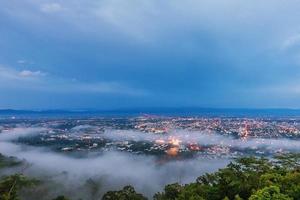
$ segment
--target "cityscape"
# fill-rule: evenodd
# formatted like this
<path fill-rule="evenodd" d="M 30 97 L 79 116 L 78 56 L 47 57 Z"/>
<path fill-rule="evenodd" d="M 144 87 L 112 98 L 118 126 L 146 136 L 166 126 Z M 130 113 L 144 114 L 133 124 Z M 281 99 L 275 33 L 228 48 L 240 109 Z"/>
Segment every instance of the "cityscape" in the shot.
<path fill-rule="evenodd" d="M 186 158 L 196 156 L 232 156 L 230 157 L 245 155 L 268 155 L 277 153 L 281 153 L 299 150 L 299 147 L 290 144 L 299 145 L 300 131 L 300 118 L 249 118 L 227 117 L 216 118 L 206 117 L 166 117 L 146 115 L 137 117 L 112 117 L 73 119 L 31 119 L 27 120 L 14 118 L 1 121 L 0 131 L 4 134 L 12 130 L 18 130 L 18 128 L 35 128 L 41 131 L 37 134 L 29 137 L 21 137 L 15 142 L 36 146 L 45 146 L 60 152 L 100 152 L 117 150 L 137 154 L 153 155 L 162 157 L 166 156 L 170 158 Z"/>
<path fill-rule="evenodd" d="M 110 0 L 0 0 L 0 200 L 300 200 L 300 1 L 266 0 Z"/>

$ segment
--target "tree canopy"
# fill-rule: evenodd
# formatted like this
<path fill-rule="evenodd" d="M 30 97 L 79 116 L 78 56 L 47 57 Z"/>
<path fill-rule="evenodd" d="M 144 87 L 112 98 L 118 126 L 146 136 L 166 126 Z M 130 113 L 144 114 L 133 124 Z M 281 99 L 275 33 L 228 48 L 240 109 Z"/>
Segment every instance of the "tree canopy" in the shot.
<path fill-rule="evenodd" d="M 213 173 L 209 173 L 199 176 L 194 182 L 183 185 L 176 183 L 166 185 L 162 191 L 156 193 L 153 197 L 154 200 L 300 200 L 300 154 L 286 154 L 279 155 L 269 159 L 253 157 L 246 157 L 236 158 L 225 167 Z M 21 173 L 1 177 L 0 182 L 0 200 L 17 200 L 22 198 L 19 190 L 30 187 L 34 187 L 40 182 L 34 179 L 25 176 Z M 102 200 L 146 200 L 147 198 L 138 192 L 131 186 L 126 186 L 122 189 L 117 191 L 109 191 L 103 195 Z M 0 167 L 14 165 L 17 163 L 13 158 L 5 158 L 0 156 Z M 69 200 L 64 196 L 59 196 L 53 200 Z"/>
<path fill-rule="evenodd" d="M 183 185 L 176 183 L 166 185 L 163 191 L 155 194 L 153 198 L 155 200 L 249 200 L 300 200 L 300 154 L 284 154 L 271 159 L 252 157 L 245 157 L 237 158 L 226 166 L 225 168 L 221 169 L 214 173 L 205 174 L 197 178 L 195 182 Z M 123 190 L 106 193 L 103 199 L 107 200 L 105 197 L 109 194 L 115 194 L 113 199 L 118 200 L 130 200 L 130 198 L 120 197 L 116 195 L 127 191 Z M 144 197 L 139 196 L 137 199 L 142 200 Z"/>

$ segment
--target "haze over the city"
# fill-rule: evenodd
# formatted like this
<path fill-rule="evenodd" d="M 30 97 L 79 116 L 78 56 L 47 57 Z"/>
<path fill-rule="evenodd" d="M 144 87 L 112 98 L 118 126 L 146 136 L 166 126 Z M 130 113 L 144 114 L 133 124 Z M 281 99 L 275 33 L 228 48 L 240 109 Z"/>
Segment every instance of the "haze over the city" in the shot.
<path fill-rule="evenodd" d="M 299 1 L 269 0 L 265 1 L 209 0 L 189 0 L 185 1 L 173 0 L 162 1 L 154 0 L 106 0 L 94 1 L 74 0 L 70 1 L 60 0 L 21 0 L 0 1 L 0 108 L 23 109 L 109 109 L 143 107 L 201 107 L 234 108 L 300 108 L 300 66 L 300 5 Z"/>

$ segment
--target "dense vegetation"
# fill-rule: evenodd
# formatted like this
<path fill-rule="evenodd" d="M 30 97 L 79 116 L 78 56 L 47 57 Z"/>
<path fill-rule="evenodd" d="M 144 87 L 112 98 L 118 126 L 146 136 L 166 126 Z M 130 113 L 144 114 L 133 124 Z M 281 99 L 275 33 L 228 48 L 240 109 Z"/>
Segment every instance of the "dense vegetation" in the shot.
<path fill-rule="evenodd" d="M 244 199 L 255 200 L 300 200 L 300 154 L 289 154 L 275 157 L 274 159 L 270 160 L 263 158 L 248 157 L 242 158 L 238 158 L 232 162 L 226 167 L 214 173 L 201 176 L 193 183 L 182 185 L 176 183 L 165 186 L 164 191 L 155 194 L 153 198 L 156 200 L 240 200 Z M 132 187 L 128 193 L 128 187 L 126 187 L 120 191 L 110 192 L 106 193 L 103 198 L 105 200 L 114 199 L 125 200 L 134 199 L 142 200 L 146 198 L 136 193 Z"/>
<path fill-rule="evenodd" d="M 176 183 L 165 186 L 164 190 L 155 194 L 153 200 L 248 200 L 300 200 L 300 154 L 284 154 L 271 159 L 250 157 L 238 158 L 229 164 L 225 168 L 221 169 L 214 173 L 209 174 L 205 174 L 197 178 L 195 182 L 184 185 Z M 0 179 L 0 200 L 15 200 L 19 199 L 19 192 L 22 188 L 33 187 L 39 183 L 37 180 L 26 177 L 21 173 L 3 177 Z M 137 193 L 133 187 L 129 186 L 125 186 L 121 191 L 109 191 L 103 196 L 102 200 L 143 200 L 148 199 L 141 194 Z M 17 161 L 0 156 L 0 167 L 15 165 Z M 63 196 L 59 196 L 55 200 L 68 200 Z"/>
<path fill-rule="evenodd" d="M 18 161 L 16 158 L 12 157 L 6 157 L 1 154 L 0 155 L 0 169 L 3 168 L 7 167 L 11 167 L 16 166 L 21 164 L 21 161 Z"/>

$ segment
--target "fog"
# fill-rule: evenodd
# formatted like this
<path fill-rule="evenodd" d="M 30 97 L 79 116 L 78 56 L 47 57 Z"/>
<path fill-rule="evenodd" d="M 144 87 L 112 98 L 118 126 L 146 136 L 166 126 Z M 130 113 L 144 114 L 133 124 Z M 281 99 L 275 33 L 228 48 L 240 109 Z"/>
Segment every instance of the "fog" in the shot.
<path fill-rule="evenodd" d="M 89 199 L 99 198 L 105 191 L 110 190 L 119 189 L 126 185 L 130 184 L 134 186 L 138 192 L 140 192 L 149 197 L 152 197 L 154 193 L 161 190 L 165 184 L 176 182 L 183 183 L 194 181 L 197 177 L 206 172 L 212 172 L 224 166 L 228 163 L 228 159 L 199 158 L 184 160 L 176 160 L 163 163 L 157 161 L 157 158 L 151 156 L 135 155 L 127 153 L 115 152 L 106 152 L 97 156 L 90 156 L 88 155 L 84 158 L 75 158 L 62 153 L 53 152 L 46 148 L 34 147 L 11 142 L 19 137 L 31 136 L 45 129 L 33 128 L 18 128 L 0 134 L 0 152 L 5 155 L 14 156 L 20 159 L 25 159 L 30 165 L 24 173 L 45 181 L 34 193 L 36 195 L 42 195 L 44 199 L 49 199 L 60 194 L 64 194 L 74 199 L 82 198 Z"/>
<path fill-rule="evenodd" d="M 26 127 L 27 128 L 18 127 L 13 129 L 2 131 L 0 135 L 0 141 L 13 141 L 11 140 L 17 139 L 21 137 L 28 137 L 33 136 L 39 134 L 40 134 L 44 131 L 48 129 L 44 128 L 39 128 L 41 127 L 36 128 L 32 128 Z"/>
<path fill-rule="evenodd" d="M 134 186 L 138 191 L 151 198 L 155 192 L 161 191 L 164 185 L 175 182 L 184 183 L 195 181 L 196 178 L 204 173 L 216 171 L 219 168 L 223 167 L 229 162 L 230 158 L 210 157 L 199 156 L 192 159 L 176 160 L 171 160 L 164 162 L 160 162 L 157 157 L 112 151 L 96 154 L 88 154 L 84 157 L 79 158 L 62 153 L 54 152 L 49 149 L 45 148 L 29 146 L 14 142 L 21 137 L 29 137 L 39 134 L 46 134 L 47 129 L 43 128 L 17 128 L 0 132 L 0 153 L 26 160 L 27 167 L 24 173 L 30 176 L 43 180 L 42 184 L 36 188 L 34 192 L 27 194 L 28 199 L 36 197 L 31 195 L 43 196 L 43 199 L 50 199 L 58 195 L 63 194 L 68 196 L 73 199 L 98 199 L 108 190 L 113 190 L 120 189 L 124 186 L 129 184 Z M 271 149 L 300 150 L 300 141 L 284 139 L 250 139 L 244 140 L 212 133 L 204 132 L 196 132 L 181 130 L 176 130 L 172 131 L 167 135 L 161 135 L 145 133 L 136 131 L 106 130 L 105 132 L 97 135 L 111 140 L 122 141 L 127 140 L 155 142 L 157 140 L 168 140 L 175 138 L 182 143 L 186 143 L 195 142 L 201 145 L 218 145 L 229 146 L 239 148 L 245 148 L 262 147 Z M 81 126 L 70 131 L 75 134 L 86 128 L 93 128 L 89 126 Z M 19 168 L 15 168 L 15 172 L 18 172 Z"/>
<path fill-rule="evenodd" d="M 268 138 L 252 138 L 250 137 L 246 139 L 235 138 L 231 136 L 226 136 L 218 134 L 214 132 L 210 132 L 204 131 L 200 132 L 183 130 L 174 130 L 167 134 L 162 135 L 158 134 L 152 134 L 141 132 L 135 131 L 113 130 L 106 130 L 102 136 L 108 139 L 119 141 L 127 140 L 140 141 L 145 141 L 154 142 L 158 140 L 162 140 L 167 141 L 175 138 L 182 143 L 197 143 L 200 145 L 220 145 L 233 147 L 242 149 L 247 148 L 262 148 L 262 147 L 275 150 L 278 149 L 297 151 L 300 151 L 300 141 L 282 138 L 274 139 Z"/>

